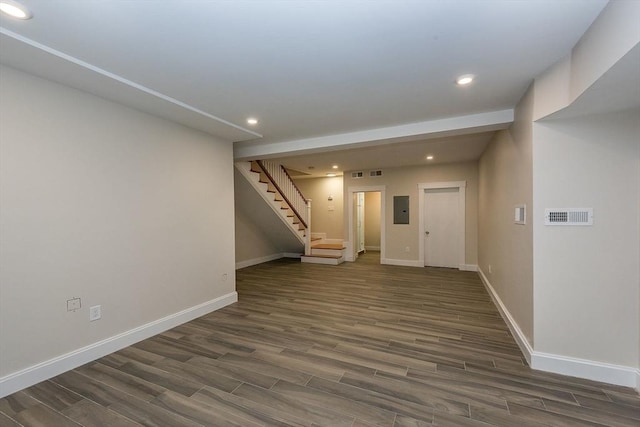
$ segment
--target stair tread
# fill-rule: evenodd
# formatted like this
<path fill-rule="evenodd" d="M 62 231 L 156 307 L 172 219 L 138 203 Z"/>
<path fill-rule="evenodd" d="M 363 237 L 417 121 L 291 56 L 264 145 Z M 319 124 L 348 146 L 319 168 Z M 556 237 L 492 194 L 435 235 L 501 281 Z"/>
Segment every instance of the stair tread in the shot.
<path fill-rule="evenodd" d="M 322 240 L 322 238 L 320 237 L 312 237 L 311 240 L 312 241 Z"/>
<path fill-rule="evenodd" d="M 316 244 L 312 245 L 312 249 L 330 249 L 341 250 L 346 248 L 341 244 L 336 244 L 318 243 L 320 244 Z"/>
<path fill-rule="evenodd" d="M 310 255 L 304 255 L 301 257 L 308 258 L 325 258 L 338 259 L 342 258 L 342 255 L 331 255 L 317 254 L 314 254 Z"/>

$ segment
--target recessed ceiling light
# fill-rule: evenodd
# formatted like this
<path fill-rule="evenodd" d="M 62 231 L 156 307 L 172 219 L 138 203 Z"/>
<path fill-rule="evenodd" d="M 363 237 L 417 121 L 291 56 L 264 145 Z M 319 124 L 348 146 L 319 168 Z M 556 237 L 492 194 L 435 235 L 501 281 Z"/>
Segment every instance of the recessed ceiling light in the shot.
<path fill-rule="evenodd" d="M 463 86 L 468 85 L 474 81 L 475 76 L 471 74 L 468 74 L 460 76 L 456 79 L 456 83 L 461 86 Z"/>
<path fill-rule="evenodd" d="M 248 118 L 247 121 L 248 124 L 254 126 L 252 125 L 256 125 L 258 124 L 258 120 L 255 118 Z"/>
<path fill-rule="evenodd" d="M 334 169 L 338 169 L 339 166 L 337 165 L 333 165 L 332 168 Z"/>
<path fill-rule="evenodd" d="M 329 177 L 333 177 L 338 176 L 334 173 L 327 173 L 326 176 Z"/>
<path fill-rule="evenodd" d="M 429 155 L 425 158 L 428 160 L 433 160 L 434 158 L 434 156 L 433 155 Z"/>
<path fill-rule="evenodd" d="M 24 20 L 28 20 L 33 16 L 29 9 L 25 6 L 15 1 L 11 0 L 0 0 L 0 11 L 14 18 Z"/>

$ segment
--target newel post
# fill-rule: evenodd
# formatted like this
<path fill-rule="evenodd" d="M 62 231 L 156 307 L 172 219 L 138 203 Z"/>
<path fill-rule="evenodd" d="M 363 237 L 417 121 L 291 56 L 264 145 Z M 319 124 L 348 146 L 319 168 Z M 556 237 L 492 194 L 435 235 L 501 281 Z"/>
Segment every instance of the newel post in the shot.
<path fill-rule="evenodd" d="M 311 199 L 306 199 L 306 210 L 307 208 L 306 216 L 306 220 L 307 226 L 305 240 L 305 255 L 309 256 L 311 253 Z"/>

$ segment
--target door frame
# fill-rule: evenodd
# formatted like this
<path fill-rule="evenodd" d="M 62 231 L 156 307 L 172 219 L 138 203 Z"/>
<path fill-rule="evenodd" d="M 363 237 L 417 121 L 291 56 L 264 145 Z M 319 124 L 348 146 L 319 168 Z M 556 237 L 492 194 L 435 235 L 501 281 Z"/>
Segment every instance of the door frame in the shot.
<path fill-rule="evenodd" d="M 356 195 L 357 200 L 356 227 L 355 239 L 356 245 L 356 253 L 360 254 L 360 252 L 366 252 L 364 239 L 365 241 L 365 192 L 357 192 Z"/>
<path fill-rule="evenodd" d="M 419 225 L 419 259 L 423 266 L 426 266 L 425 259 L 425 252 L 424 235 L 425 231 L 424 206 L 425 194 L 426 190 L 439 189 L 458 189 L 458 229 L 459 233 L 458 250 L 458 262 L 460 270 L 466 270 L 465 257 L 465 224 L 466 208 L 465 203 L 466 197 L 466 181 L 454 181 L 450 182 L 418 183 Z"/>
<path fill-rule="evenodd" d="M 385 258 L 385 250 L 386 246 L 385 233 L 386 224 L 385 217 L 385 209 L 386 201 L 385 194 L 386 186 L 382 185 L 377 186 L 355 186 L 347 188 L 346 201 L 348 201 L 348 215 L 347 219 L 348 227 L 348 238 L 350 243 L 348 246 L 348 252 L 345 256 L 345 261 L 355 261 L 356 257 L 355 251 L 356 249 L 356 240 L 354 234 L 353 212 L 354 208 L 353 198 L 355 193 L 362 192 L 381 192 L 380 215 L 380 254 L 381 264 Z"/>

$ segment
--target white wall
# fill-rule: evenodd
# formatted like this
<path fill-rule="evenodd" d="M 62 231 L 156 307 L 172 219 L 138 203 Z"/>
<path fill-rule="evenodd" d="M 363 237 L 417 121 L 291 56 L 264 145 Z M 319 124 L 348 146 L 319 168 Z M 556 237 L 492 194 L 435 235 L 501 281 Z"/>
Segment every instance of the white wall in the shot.
<path fill-rule="evenodd" d="M 312 199 L 312 215 L 311 213 L 312 223 L 311 228 L 313 233 L 326 233 L 327 238 L 334 239 L 342 239 L 344 231 L 343 216 L 343 177 L 325 177 L 320 178 L 298 179 L 294 180 L 296 184 L 306 199 Z M 334 200 L 328 200 L 329 196 Z"/>
<path fill-rule="evenodd" d="M 636 0 L 611 0 L 573 49 L 571 55 L 571 95 L 574 100 L 591 86 L 609 70 L 611 66 L 621 59 L 635 46 L 640 42 L 640 27 L 638 23 L 640 16 L 640 2 Z"/>
<path fill-rule="evenodd" d="M 533 346 L 533 284 L 532 195 L 532 131 L 533 91 L 529 90 L 516 108 L 515 121 L 509 130 L 499 132 L 490 143 L 479 161 L 479 175 L 478 244 L 479 268 L 508 310 L 530 346 Z M 525 225 L 514 224 L 514 212 L 516 205 L 526 205 L 527 220 Z"/>
<path fill-rule="evenodd" d="M 470 162 L 405 167 L 384 169 L 381 177 L 367 177 L 356 179 L 350 177 L 350 173 L 345 172 L 345 203 L 348 203 L 348 187 L 377 186 L 386 186 L 385 202 L 385 241 L 380 243 L 385 245 L 385 258 L 393 261 L 408 261 L 410 265 L 420 263 L 419 256 L 419 241 L 422 237 L 419 232 L 418 184 L 425 183 L 459 181 L 466 181 L 466 205 L 465 226 L 466 230 L 465 263 L 469 265 L 477 265 L 477 217 L 478 195 L 478 165 L 476 161 Z M 405 196 L 410 195 L 410 224 L 393 224 L 393 196 Z M 345 240 L 350 240 L 347 228 L 348 212 L 345 212 Z M 409 253 L 404 249 L 409 246 Z"/>
<path fill-rule="evenodd" d="M 640 254 L 638 243 L 640 232 L 640 109 L 566 120 L 538 122 L 534 126 L 534 156 L 537 161 L 534 165 L 534 267 L 535 271 L 534 310 L 536 351 L 625 366 L 638 366 L 638 337 L 640 333 L 640 313 L 638 303 L 640 287 Z M 544 227 L 544 208 L 592 207 L 594 211 L 594 225 L 590 227 Z"/>
<path fill-rule="evenodd" d="M 593 89 L 612 69 L 640 43 L 640 28 L 637 23 L 640 18 L 640 2 L 635 0 L 611 0 L 570 52 L 553 66 L 535 78 L 535 93 L 534 120 L 538 120 L 572 105 L 579 97 Z M 594 109 L 599 113 L 604 112 L 600 104 L 608 105 L 612 94 L 606 92 L 598 94 L 598 104 Z M 622 85 L 624 77 L 617 76 L 616 80 L 620 80 Z"/>
<path fill-rule="evenodd" d="M 0 69 L 0 260 L 0 381 L 16 372 L 221 297 L 235 296 L 233 210 L 233 167 L 232 144 L 70 88 L 4 67 Z M 88 322 L 88 308 L 98 304 L 102 306 L 102 320 Z M 80 296 L 83 308 L 76 312 L 67 312 L 66 300 Z"/>

